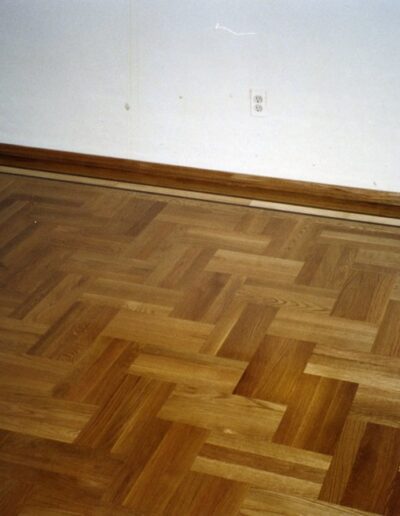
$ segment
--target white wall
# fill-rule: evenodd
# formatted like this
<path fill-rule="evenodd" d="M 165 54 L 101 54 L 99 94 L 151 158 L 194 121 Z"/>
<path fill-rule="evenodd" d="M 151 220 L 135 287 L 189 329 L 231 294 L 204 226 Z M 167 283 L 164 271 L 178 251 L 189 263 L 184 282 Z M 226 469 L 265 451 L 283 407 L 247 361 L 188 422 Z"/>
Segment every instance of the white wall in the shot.
<path fill-rule="evenodd" d="M 0 141 L 255 174 L 386 190 L 400 191 L 400 2 L 394 0 L 178 0 L 0 0 Z M 249 110 L 249 88 L 266 88 L 268 95 L 267 117 L 251 118 Z M 215 28 L 217 23 L 239 33 L 256 33 L 240 36 Z"/>
<path fill-rule="evenodd" d="M 116 155 L 128 153 L 131 116 L 124 108 L 129 92 L 129 5 L 129 1 L 85 0 L 0 0 L 0 141 L 3 142 L 93 153 Z"/>

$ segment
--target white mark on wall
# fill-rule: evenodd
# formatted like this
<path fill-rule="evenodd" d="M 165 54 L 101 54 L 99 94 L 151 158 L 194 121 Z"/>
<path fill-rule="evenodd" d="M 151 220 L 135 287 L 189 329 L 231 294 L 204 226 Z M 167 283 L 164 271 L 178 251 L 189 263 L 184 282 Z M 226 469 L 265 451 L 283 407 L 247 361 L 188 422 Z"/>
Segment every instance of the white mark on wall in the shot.
<path fill-rule="evenodd" d="M 218 22 L 215 27 L 215 30 L 220 30 L 225 31 L 232 34 L 236 36 L 249 36 L 256 35 L 256 33 L 254 32 L 237 32 L 229 28 L 222 25 Z"/>

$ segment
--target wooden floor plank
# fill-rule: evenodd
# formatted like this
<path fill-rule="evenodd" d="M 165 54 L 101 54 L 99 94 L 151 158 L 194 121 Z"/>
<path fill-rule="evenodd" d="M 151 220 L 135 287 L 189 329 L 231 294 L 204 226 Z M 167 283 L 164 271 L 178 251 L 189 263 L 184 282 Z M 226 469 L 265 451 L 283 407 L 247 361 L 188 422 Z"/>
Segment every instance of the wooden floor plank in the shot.
<path fill-rule="evenodd" d="M 143 512 L 151 512 L 155 514 L 163 514 L 165 508 L 175 493 L 184 477 L 187 473 L 207 434 L 205 430 L 177 423 L 172 426 L 140 475 L 129 491 L 122 505 Z"/>
<path fill-rule="evenodd" d="M 235 390 L 235 394 L 260 399 L 271 401 L 283 404 L 288 404 L 292 393 L 306 366 L 314 348 L 314 344 L 307 342 L 290 339 L 285 339 L 278 337 L 267 336 L 253 356 L 245 372 Z"/>
<path fill-rule="evenodd" d="M 0 428 L 6 430 L 13 432 L 19 432 L 28 435 L 46 438 L 62 442 L 73 442 L 96 411 L 96 407 L 92 405 L 63 401 L 50 398 L 46 396 L 39 396 L 6 392 L 0 395 Z"/>
<path fill-rule="evenodd" d="M 159 417 L 168 420 L 184 423 L 211 430 L 223 429 L 227 433 L 235 433 L 243 435 L 255 436 L 261 439 L 268 439 L 274 434 L 282 418 L 285 407 L 278 404 L 232 395 L 222 394 L 186 387 L 181 387 L 175 390 L 159 412 Z"/>
<path fill-rule="evenodd" d="M 368 423 L 357 453 L 347 486 L 341 501 L 342 504 L 376 513 L 384 512 L 400 465 L 400 430 L 389 427 Z"/>
<path fill-rule="evenodd" d="M 230 393 L 234 390 L 247 364 L 247 362 L 216 357 L 206 355 L 183 353 L 166 353 L 160 354 L 140 353 L 129 368 L 129 372 L 138 376 L 153 378 L 172 383 L 178 383 L 184 385 L 196 387 L 202 387 L 206 389 L 214 389 L 218 392 L 222 392 Z"/>
<path fill-rule="evenodd" d="M 290 398 L 288 408 L 274 437 L 275 442 L 318 452 L 332 454 L 343 427 L 357 389 L 357 384 L 311 375 L 303 374 L 298 381 L 296 387 Z"/>
<path fill-rule="evenodd" d="M 269 326 L 273 319 L 276 313 L 276 309 L 259 304 L 249 303 L 243 310 L 240 316 L 227 337 L 218 353 L 219 356 L 227 357 L 238 360 L 245 360 L 250 361 L 256 351 L 261 340 L 265 335 Z"/>
<path fill-rule="evenodd" d="M 110 322 L 104 331 L 104 335 L 122 339 L 133 340 L 144 346 L 172 349 L 178 351 L 198 351 L 210 333 L 213 327 L 209 324 L 195 322 L 188 320 L 162 316 L 158 314 L 149 314 L 125 309 L 120 311 Z"/>
<path fill-rule="evenodd" d="M 339 296 L 332 312 L 334 316 L 375 323 L 379 323 L 386 307 L 394 281 L 394 276 L 386 273 L 356 270 L 349 278 Z"/>
<path fill-rule="evenodd" d="M 195 516 L 200 516 L 212 514 L 216 516 L 224 516 L 237 513 L 247 490 L 246 484 L 240 483 L 222 478 L 204 474 L 189 472 L 183 481 L 165 509 L 165 513 L 174 516 L 180 516 L 184 514 Z"/>
<path fill-rule="evenodd" d="M 371 352 L 388 356 L 400 357 L 400 301 L 390 301 L 388 305 L 378 333 Z"/>

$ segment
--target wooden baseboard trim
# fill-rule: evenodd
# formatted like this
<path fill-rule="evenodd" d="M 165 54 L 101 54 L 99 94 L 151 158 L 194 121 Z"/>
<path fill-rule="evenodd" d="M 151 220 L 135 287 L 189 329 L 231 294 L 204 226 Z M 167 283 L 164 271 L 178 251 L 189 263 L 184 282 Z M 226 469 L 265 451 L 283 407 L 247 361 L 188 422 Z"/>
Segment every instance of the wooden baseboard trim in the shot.
<path fill-rule="evenodd" d="M 400 193 L 338 186 L 316 183 L 264 177 L 161 164 L 118 158 L 30 147 L 0 143 L 0 165 L 45 171 L 154 186 L 229 196 L 250 199 L 295 205 L 396 218 L 400 218 Z"/>
<path fill-rule="evenodd" d="M 381 217 L 376 215 L 363 214 L 303 206 L 250 199 L 245 198 L 191 191 L 173 188 L 158 187 L 154 186 L 127 182 L 119 182 L 106 179 L 100 179 L 62 173 L 51 172 L 11 167 L 0 165 L 0 174 L 28 177 L 39 179 L 52 180 L 92 186 L 99 186 L 105 188 L 118 189 L 139 192 L 148 194 L 182 198 L 186 199 L 253 208 L 305 215 L 356 222 L 395 227 L 400 227 L 400 218 Z"/>

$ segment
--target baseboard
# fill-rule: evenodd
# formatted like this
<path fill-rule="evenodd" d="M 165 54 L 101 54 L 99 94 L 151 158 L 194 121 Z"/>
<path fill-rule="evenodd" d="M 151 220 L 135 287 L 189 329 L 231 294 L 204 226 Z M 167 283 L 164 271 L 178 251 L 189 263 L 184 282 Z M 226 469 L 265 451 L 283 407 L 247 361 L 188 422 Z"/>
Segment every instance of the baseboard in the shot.
<path fill-rule="evenodd" d="M 38 148 L 7 144 L 0 144 L 0 165 L 18 167 L 97 178 L 193 191 L 305 206 L 389 217 L 400 218 L 400 193 L 338 186 L 309 182 L 264 177 L 249 175 L 154 163 L 125 159 Z"/>

